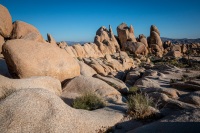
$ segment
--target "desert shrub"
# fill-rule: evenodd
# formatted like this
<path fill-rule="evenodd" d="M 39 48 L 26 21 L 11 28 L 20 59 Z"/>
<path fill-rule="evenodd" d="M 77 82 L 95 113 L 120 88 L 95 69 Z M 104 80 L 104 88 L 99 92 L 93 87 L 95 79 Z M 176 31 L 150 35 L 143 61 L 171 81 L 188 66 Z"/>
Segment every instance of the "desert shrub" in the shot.
<path fill-rule="evenodd" d="M 136 86 L 133 86 L 129 88 L 129 92 L 132 93 L 134 93 L 138 91 L 140 89 Z"/>
<path fill-rule="evenodd" d="M 185 82 L 186 81 L 190 80 L 190 77 L 188 75 L 184 74 L 183 74 L 181 78 L 181 81 Z"/>
<path fill-rule="evenodd" d="M 155 63 L 154 61 L 155 65 L 172 65 L 180 68 L 184 68 L 187 67 L 187 64 L 183 64 L 185 63 L 179 61 L 178 59 L 164 59 L 163 57 L 163 59 L 155 61 Z"/>
<path fill-rule="evenodd" d="M 128 100 L 127 104 L 128 102 L 128 112 L 129 116 L 131 116 L 133 118 L 144 118 L 147 116 L 144 114 L 147 114 L 149 106 L 153 106 L 153 99 L 146 95 L 146 94 L 137 93 L 134 95 L 129 96 Z"/>
<path fill-rule="evenodd" d="M 170 83 L 176 83 L 177 81 L 177 79 L 170 79 Z"/>
<path fill-rule="evenodd" d="M 192 63 L 191 68 L 191 70 L 199 71 L 200 69 L 200 63 Z"/>
<path fill-rule="evenodd" d="M 86 93 L 80 97 L 76 98 L 73 103 L 72 106 L 73 107 L 77 109 L 93 110 L 97 109 L 102 108 L 105 106 L 105 102 L 99 97 L 95 94 L 93 93 L 88 93 L 90 92 Z"/>

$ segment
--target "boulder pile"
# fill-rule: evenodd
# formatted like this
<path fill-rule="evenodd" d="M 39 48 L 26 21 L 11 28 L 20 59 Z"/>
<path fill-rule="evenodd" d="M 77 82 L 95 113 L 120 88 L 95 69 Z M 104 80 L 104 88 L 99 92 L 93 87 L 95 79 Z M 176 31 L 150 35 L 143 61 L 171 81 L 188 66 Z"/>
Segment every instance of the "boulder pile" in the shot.
<path fill-rule="evenodd" d="M 138 96 L 141 102 L 149 97 L 149 101 L 141 103 L 137 103 L 140 108 L 147 107 L 143 116 L 154 117 L 168 116 L 158 121 L 163 122 L 186 122 L 190 121 L 199 122 L 199 118 L 200 100 L 200 88 L 199 71 L 175 67 L 178 63 L 170 59 L 172 66 L 165 63 L 156 65 L 156 61 L 163 59 L 180 58 L 190 54 L 198 55 L 200 44 L 182 44 L 178 45 L 167 41 L 163 43 L 160 36 L 161 34 L 157 27 L 153 25 L 150 28 L 150 34 L 148 38 L 144 34 L 140 34 L 139 37 L 135 37 L 133 25 L 128 26 L 124 22 L 117 27 L 118 36 L 115 36 L 111 27 L 107 29 L 104 25 L 97 30 L 93 42 L 82 44 L 76 44 L 69 46 L 65 41 L 57 42 L 51 34 L 47 34 L 47 40 L 44 39 L 37 28 L 23 21 L 16 21 L 12 22 L 12 18 L 7 8 L 0 4 L 0 133 L 14 133 L 41 132 L 58 133 L 63 132 L 76 133 L 89 132 L 87 133 L 99 132 L 97 133 L 105 132 L 111 129 L 115 132 L 146 132 L 151 130 L 153 132 L 160 131 L 164 132 L 169 131 L 167 125 L 164 125 L 164 129 L 160 130 L 163 125 L 157 122 L 144 126 L 143 125 L 150 122 L 138 121 L 135 124 L 135 116 L 132 121 L 128 116 L 130 105 L 130 96 Z M 75 109 L 72 103 L 83 96 L 87 103 L 94 104 L 97 97 L 105 104 L 102 108 L 90 111 L 81 109 Z M 84 96 L 89 93 L 93 94 L 96 97 L 89 102 Z M 159 103 L 156 108 L 152 107 L 151 102 Z M 175 114 L 176 119 L 172 114 L 177 111 L 181 114 Z M 79 100 L 81 106 L 85 106 Z M 192 117 L 187 115 L 191 112 Z M 136 109 L 131 111 L 137 113 Z M 178 129 L 182 132 L 182 127 Z M 137 101 L 135 98 L 132 102 Z M 155 58 L 154 63 L 152 58 Z M 146 103 L 149 105 L 142 105 Z M 195 129 L 199 130 L 199 127 Z"/>

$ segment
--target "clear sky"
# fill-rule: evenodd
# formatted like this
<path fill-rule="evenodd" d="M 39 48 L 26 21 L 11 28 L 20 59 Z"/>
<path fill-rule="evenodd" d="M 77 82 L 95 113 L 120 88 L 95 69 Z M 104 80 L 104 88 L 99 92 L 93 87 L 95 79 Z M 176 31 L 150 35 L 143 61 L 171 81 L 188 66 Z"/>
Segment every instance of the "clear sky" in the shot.
<path fill-rule="evenodd" d="M 19 20 L 24 21 L 33 25 L 40 31 L 44 38 L 46 38 L 46 34 L 48 33 L 52 34 L 56 41 L 93 41 L 96 32 L 99 27 L 104 26 L 108 27 L 110 23 L 112 27 L 115 34 L 117 34 L 116 27 L 123 22 L 127 23 L 128 25 L 132 24 L 135 30 L 135 34 L 136 38 L 139 34 L 143 34 L 149 37 L 149 29 L 152 24 L 156 25 L 159 29 L 162 37 L 177 38 L 200 38 L 200 0 L 0 0 L 0 3 L 8 8 L 12 16 L 13 21 Z"/>

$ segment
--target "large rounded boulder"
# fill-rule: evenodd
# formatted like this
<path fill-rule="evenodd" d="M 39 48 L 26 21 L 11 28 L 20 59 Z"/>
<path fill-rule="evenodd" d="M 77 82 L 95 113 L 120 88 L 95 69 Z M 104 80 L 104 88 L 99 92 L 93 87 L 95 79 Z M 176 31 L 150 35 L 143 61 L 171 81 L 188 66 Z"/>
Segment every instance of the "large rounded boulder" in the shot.
<path fill-rule="evenodd" d="M 25 22 L 19 21 L 15 21 L 13 24 L 13 29 L 11 38 L 14 39 L 20 39 L 31 40 L 41 42 L 45 42 L 45 41 L 40 33 L 37 28 L 36 28 L 32 25 Z"/>
<path fill-rule="evenodd" d="M 89 133 L 100 132 L 103 127 L 109 127 L 113 126 L 117 123 L 123 118 L 123 114 L 116 111 L 111 111 L 111 109 L 105 110 L 107 109 L 101 109 L 94 111 L 90 111 L 80 110 L 74 109 L 64 103 L 59 97 L 52 93 L 46 90 L 37 88 L 35 89 L 23 89 L 18 91 L 11 94 L 0 102 L 0 132 L 3 133 L 37 133 L 35 132 L 42 133 L 47 133 L 45 132 L 52 133 Z"/>
<path fill-rule="evenodd" d="M 78 97 L 85 94 L 86 93 L 94 93 L 106 101 L 113 103 L 122 103 L 122 97 L 121 95 L 116 89 L 109 85 L 105 82 L 99 79 L 92 77 L 82 76 L 80 76 L 73 79 L 64 85 L 63 89 L 62 98 L 67 100 L 74 99 L 77 97 Z"/>
<path fill-rule="evenodd" d="M 46 76 L 34 77 L 23 79 L 12 79 L 5 77 L 1 75 L 0 76 L 0 99 L 1 99 L 7 95 L 9 93 L 22 89 L 36 88 L 40 88 L 45 89 L 54 93 L 57 95 L 61 95 L 62 90 L 61 88 L 61 84 L 59 80 L 51 77 Z"/>
<path fill-rule="evenodd" d="M 34 76 L 50 76 L 59 79 L 61 82 L 67 79 L 69 79 L 80 75 L 80 67 L 77 61 L 67 53 L 64 49 L 60 49 L 58 46 L 54 45 L 50 45 L 47 43 L 43 43 L 27 40 L 19 39 L 15 39 L 17 40 L 10 40 L 6 42 L 3 46 L 3 54 L 5 58 L 9 70 L 11 74 L 14 78 L 26 78 Z"/>
<path fill-rule="evenodd" d="M 1 35 L 6 38 L 9 38 L 11 34 L 13 28 L 12 23 L 12 18 L 7 8 L 0 4 L 0 35 Z"/>

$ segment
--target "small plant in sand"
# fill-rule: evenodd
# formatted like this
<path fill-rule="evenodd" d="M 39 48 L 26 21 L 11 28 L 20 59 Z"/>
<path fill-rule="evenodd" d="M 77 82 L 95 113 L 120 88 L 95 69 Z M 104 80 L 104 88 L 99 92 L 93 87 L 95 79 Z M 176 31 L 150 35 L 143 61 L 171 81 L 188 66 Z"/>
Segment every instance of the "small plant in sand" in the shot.
<path fill-rule="evenodd" d="M 80 97 L 76 98 L 73 103 L 72 106 L 73 107 L 77 109 L 93 110 L 105 107 L 106 104 L 105 103 L 100 97 L 93 93 L 88 92 L 86 93 Z"/>
<path fill-rule="evenodd" d="M 148 110 L 150 106 L 153 106 L 153 99 L 148 96 L 149 95 L 138 93 L 134 94 L 136 95 L 131 95 L 128 99 L 128 112 L 129 116 L 131 116 L 133 118 L 137 118 L 142 119 L 148 116 L 145 115 L 150 113 L 148 111 Z"/>

